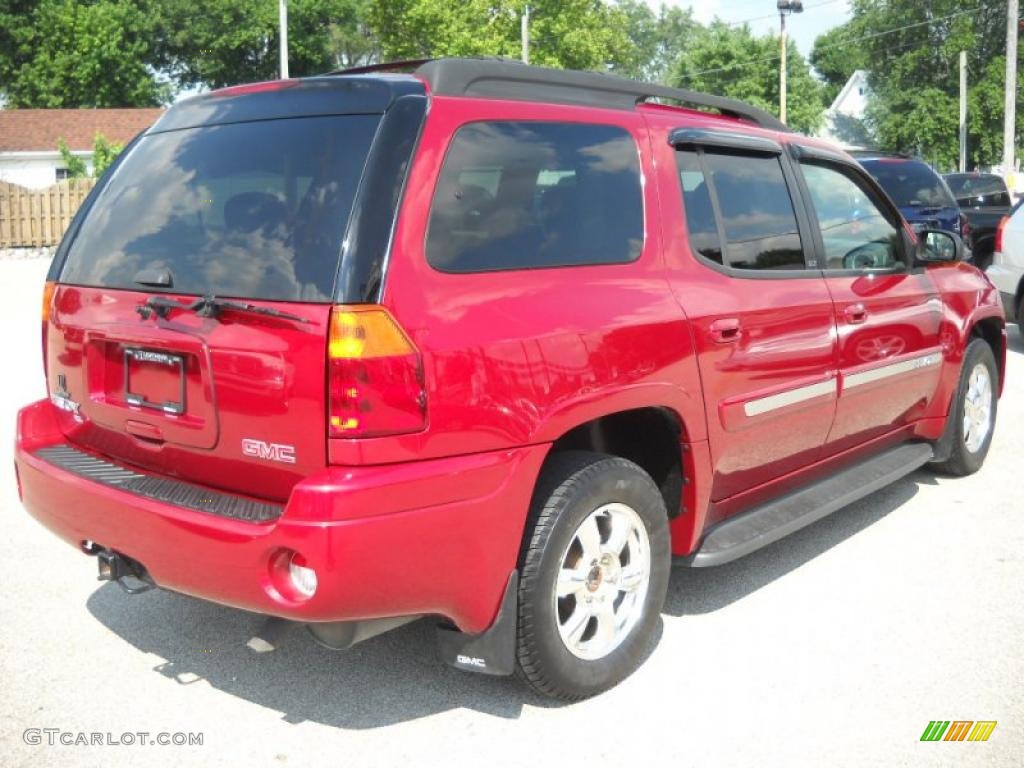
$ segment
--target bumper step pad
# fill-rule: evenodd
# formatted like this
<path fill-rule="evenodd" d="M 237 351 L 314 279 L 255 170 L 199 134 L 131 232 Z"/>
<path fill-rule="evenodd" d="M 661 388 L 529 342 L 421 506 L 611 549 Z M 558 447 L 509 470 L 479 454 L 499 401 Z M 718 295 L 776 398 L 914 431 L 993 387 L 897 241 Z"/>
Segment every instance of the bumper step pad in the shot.
<path fill-rule="evenodd" d="M 40 448 L 33 453 L 36 457 L 54 466 L 89 480 L 146 498 L 190 510 L 251 523 L 265 523 L 280 518 L 283 506 L 253 500 L 213 490 L 181 481 L 134 471 L 65 444 Z"/>

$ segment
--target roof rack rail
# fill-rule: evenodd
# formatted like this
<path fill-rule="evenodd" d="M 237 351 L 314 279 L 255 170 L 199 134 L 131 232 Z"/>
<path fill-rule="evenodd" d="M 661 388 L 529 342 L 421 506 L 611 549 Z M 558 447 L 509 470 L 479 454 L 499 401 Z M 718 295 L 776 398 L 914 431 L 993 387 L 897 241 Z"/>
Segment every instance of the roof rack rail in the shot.
<path fill-rule="evenodd" d="M 659 85 L 643 83 L 604 73 L 563 70 L 527 65 L 514 60 L 493 58 L 443 58 L 424 61 L 413 72 L 428 83 L 433 93 L 444 95 L 473 96 L 570 104 L 623 109 L 634 109 L 638 103 L 655 98 L 679 102 L 687 106 L 711 108 L 724 115 L 747 120 L 762 128 L 790 132 L 790 128 L 773 115 L 739 100 Z"/>

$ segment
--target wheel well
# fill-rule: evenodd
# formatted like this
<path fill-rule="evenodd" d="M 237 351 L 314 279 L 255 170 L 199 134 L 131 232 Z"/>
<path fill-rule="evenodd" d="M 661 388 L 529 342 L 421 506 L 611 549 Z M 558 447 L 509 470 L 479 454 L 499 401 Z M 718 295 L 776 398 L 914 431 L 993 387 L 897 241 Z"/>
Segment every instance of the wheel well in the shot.
<path fill-rule="evenodd" d="M 998 317 L 982 318 L 972 326 L 970 333 L 971 337 L 984 340 L 990 347 L 999 369 L 1000 380 L 1002 380 L 1004 373 L 1002 366 L 1004 358 L 1002 346 L 1003 342 L 1003 323 Z"/>
<path fill-rule="evenodd" d="M 649 474 L 660 489 L 670 519 L 680 514 L 683 481 L 681 442 L 683 431 L 682 424 L 674 412 L 666 408 L 650 407 L 613 413 L 579 425 L 557 439 L 552 447 L 550 455 L 567 450 L 586 450 L 613 455 L 633 461 Z"/>

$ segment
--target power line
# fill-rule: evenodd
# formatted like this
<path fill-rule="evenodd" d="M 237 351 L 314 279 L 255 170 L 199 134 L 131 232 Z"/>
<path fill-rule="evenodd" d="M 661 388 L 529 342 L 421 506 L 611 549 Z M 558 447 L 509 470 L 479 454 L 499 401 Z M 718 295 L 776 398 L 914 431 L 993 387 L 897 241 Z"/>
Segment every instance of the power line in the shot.
<path fill-rule="evenodd" d="M 875 33 L 815 48 L 819 51 L 823 51 L 869 40 L 923 26 L 927 26 L 984 10 L 992 10 L 993 6 L 980 5 L 973 8 L 958 12 L 947 16 L 906 25 Z M 733 63 L 724 67 L 712 68 L 682 75 L 682 80 L 689 80 L 701 75 L 727 71 L 769 61 L 775 61 L 780 58 L 780 54 L 774 54 L 770 56 L 755 58 Z"/>

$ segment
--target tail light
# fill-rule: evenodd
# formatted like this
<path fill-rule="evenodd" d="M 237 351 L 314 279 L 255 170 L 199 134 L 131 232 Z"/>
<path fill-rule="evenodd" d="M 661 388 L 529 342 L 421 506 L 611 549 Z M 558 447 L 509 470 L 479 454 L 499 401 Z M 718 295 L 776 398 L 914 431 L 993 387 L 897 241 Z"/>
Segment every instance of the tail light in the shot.
<path fill-rule="evenodd" d="M 41 327 L 41 336 L 43 363 L 44 374 L 48 374 L 47 367 L 47 358 L 48 330 L 54 296 L 56 288 L 56 284 L 52 282 L 45 282 L 42 296 Z"/>
<path fill-rule="evenodd" d="M 332 309 L 328 347 L 328 433 L 331 438 L 358 438 L 409 433 L 422 430 L 426 425 L 426 400 L 422 361 L 419 352 L 388 312 L 380 307 L 339 307 Z"/>
<path fill-rule="evenodd" d="M 1004 230 L 1009 220 L 1009 216 L 1003 216 L 1000 221 L 997 227 L 994 242 L 994 251 L 1001 253 L 1003 252 L 1003 240 Z"/>

